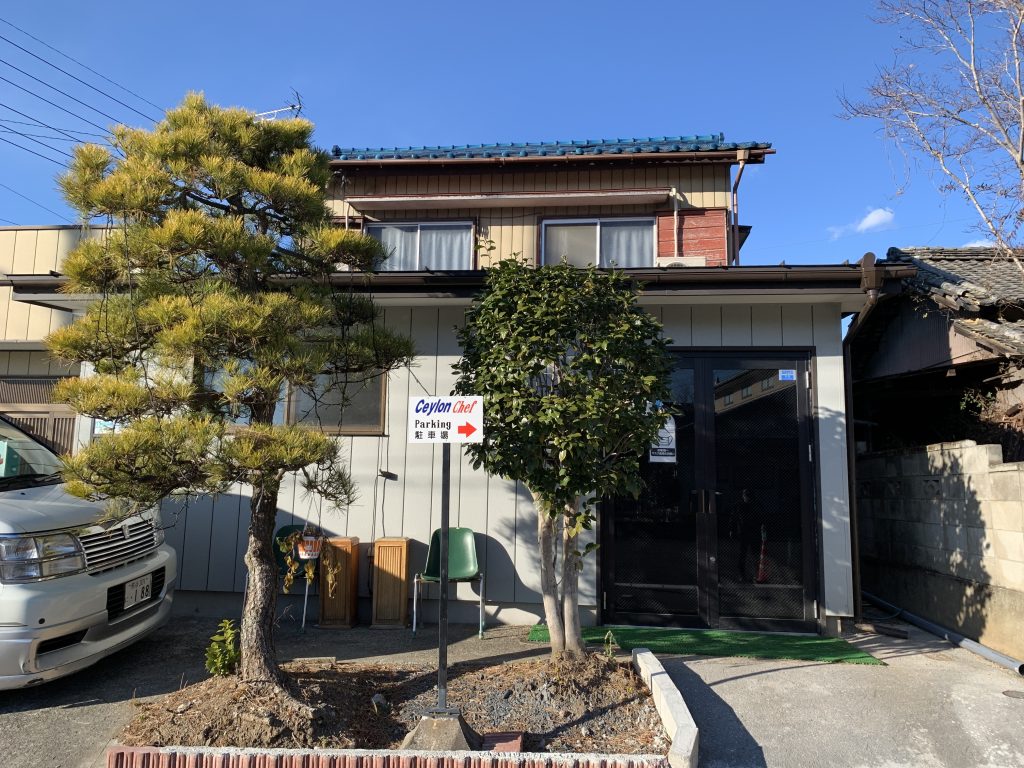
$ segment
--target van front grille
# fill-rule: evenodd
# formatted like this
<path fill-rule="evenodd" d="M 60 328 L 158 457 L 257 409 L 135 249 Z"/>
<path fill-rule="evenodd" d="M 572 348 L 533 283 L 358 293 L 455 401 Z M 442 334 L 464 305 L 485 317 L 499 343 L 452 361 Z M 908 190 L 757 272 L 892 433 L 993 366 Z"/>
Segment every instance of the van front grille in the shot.
<path fill-rule="evenodd" d="M 108 588 L 107 603 L 108 620 L 112 620 L 125 613 L 124 603 L 125 597 L 125 584 L 120 584 L 113 587 Z M 160 600 L 165 581 L 165 569 L 161 567 L 152 573 L 152 594 L 150 598 L 134 605 L 128 610 L 132 610 L 149 605 Z"/>
<path fill-rule="evenodd" d="M 141 558 L 157 547 L 157 531 L 154 519 L 135 518 L 121 523 L 112 525 L 105 529 L 92 529 L 88 532 L 79 535 L 86 559 L 87 570 L 91 573 L 98 573 Z"/>

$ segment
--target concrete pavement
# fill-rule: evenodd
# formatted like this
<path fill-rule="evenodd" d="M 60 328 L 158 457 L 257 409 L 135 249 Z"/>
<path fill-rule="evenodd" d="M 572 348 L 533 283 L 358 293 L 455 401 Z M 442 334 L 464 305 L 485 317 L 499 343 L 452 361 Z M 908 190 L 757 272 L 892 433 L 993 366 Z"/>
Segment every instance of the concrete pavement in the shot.
<path fill-rule="evenodd" d="M 902 625 L 910 631 L 910 640 L 858 635 L 847 639 L 886 662 L 888 667 L 726 658 L 660 656 L 666 669 L 681 691 L 700 730 L 699 765 L 703 768 L 808 768 L 823 767 L 920 768 L 1018 768 L 1024 764 L 1024 699 L 1003 696 L 1005 690 L 1024 691 L 1024 678 L 908 625 Z"/>

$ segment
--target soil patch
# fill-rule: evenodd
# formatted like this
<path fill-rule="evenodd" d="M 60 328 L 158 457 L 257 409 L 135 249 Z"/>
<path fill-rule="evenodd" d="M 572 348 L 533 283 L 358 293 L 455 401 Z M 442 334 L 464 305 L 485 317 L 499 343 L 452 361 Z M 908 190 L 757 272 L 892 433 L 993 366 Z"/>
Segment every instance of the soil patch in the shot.
<path fill-rule="evenodd" d="M 244 684 L 233 678 L 210 678 L 155 701 L 139 703 L 137 713 L 118 739 L 124 745 L 397 749 L 405 735 L 436 702 L 436 670 L 426 667 L 342 663 L 301 659 L 284 665 L 294 698 L 281 695 L 276 689 Z M 466 721 L 478 732 L 525 731 L 525 748 L 530 751 L 619 753 L 665 753 L 669 745 L 648 690 L 627 662 L 592 653 L 579 661 L 523 661 L 503 664 L 459 663 L 449 669 L 449 704 L 460 708 Z"/>

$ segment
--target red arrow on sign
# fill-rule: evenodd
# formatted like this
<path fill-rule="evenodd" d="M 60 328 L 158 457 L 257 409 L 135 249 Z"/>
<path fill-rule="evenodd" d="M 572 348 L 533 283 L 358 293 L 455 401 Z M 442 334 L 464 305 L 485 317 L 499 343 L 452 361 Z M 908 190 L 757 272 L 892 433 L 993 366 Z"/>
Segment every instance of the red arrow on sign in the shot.
<path fill-rule="evenodd" d="M 457 430 L 458 433 L 467 437 L 471 436 L 477 429 L 471 424 L 467 422 L 463 425 L 458 427 Z"/>

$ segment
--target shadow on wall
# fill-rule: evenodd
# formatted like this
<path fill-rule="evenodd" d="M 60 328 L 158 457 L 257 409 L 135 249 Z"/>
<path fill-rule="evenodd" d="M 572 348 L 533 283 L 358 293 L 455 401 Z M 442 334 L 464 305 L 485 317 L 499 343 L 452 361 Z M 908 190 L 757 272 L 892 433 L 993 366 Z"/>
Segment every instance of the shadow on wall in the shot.
<path fill-rule="evenodd" d="M 986 515 L 999 503 L 993 497 L 1015 493 L 994 485 L 995 473 L 989 472 L 990 465 L 1001 463 L 1000 446 L 978 446 L 970 440 L 907 450 L 864 455 L 857 462 L 857 485 L 863 589 L 886 600 L 976 640 L 988 636 L 993 589 L 984 554 L 989 547 Z M 1019 488 L 1016 503 L 1019 507 Z"/>

